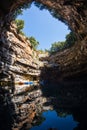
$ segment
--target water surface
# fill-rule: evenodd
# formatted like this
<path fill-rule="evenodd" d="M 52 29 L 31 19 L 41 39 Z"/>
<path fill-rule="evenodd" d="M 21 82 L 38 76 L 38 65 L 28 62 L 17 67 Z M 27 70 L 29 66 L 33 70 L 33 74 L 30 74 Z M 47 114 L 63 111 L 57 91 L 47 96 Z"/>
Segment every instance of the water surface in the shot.
<path fill-rule="evenodd" d="M 40 125 L 32 127 L 30 130 L 74 130 L 74 129 L 78 124 L 78 122 L 74 121 L 73 116 L 71 115 L 66 115 L 62 117 L 59 116 L 55 110 L 52 111 L 50 110 L 43 112 L 42 115 L 45 119 Z"/>

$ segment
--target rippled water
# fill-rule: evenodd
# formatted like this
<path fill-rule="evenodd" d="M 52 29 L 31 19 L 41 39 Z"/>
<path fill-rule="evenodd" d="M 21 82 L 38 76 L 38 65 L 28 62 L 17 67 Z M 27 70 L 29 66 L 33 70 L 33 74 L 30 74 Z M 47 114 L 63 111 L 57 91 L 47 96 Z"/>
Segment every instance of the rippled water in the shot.
<path fill-rule="evenodd" d="M 45 119 L 40 125 L 32 127 L 30 130 L 74 130 L 74 129 L 79 123 L 75 121 L 74 120 L 72 115 L 66 115 L 63 113 L 60 117 L 55 110 L 50 111 L 50 110 L 43 112 L 42 115 Z"/>

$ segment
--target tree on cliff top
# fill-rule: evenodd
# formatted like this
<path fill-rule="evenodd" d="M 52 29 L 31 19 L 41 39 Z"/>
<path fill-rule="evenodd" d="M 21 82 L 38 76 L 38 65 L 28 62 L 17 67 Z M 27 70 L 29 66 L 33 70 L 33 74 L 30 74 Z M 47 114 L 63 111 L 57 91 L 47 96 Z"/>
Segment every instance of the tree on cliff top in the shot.
<path fill-rule="evenodd" d="M 34 50 L 37 50 L 37 48 L 39 44 L 39 43 L 35 38 L 31 36 L 29 39 L 30 42 Z"/>
<path fill-rule="evenodd" d="M 17 33 L 24 35 L 25 35 L 22 31 L 22 30 L 24 27 L 24 21 L 22 20 L 16 19 L 15 22 L 17 26 Z M 36 50 L 39 44 L 39 43 L 35 38 L 31 36 L 32 37 L 27 37 L 26 35 L 26 37 L 30 42 L 34 50 Z"/>
<path fill-rule="evenodd" d="M 74 45 L 76 40 L 77 40 L 76 37 L 75 33 L 74 32 L 70 32 L 70 33 L 66 35 L 66 40 L 62 42 L 54 42 L 51 46 L 50 50 L 48 50 L 50 54 L 60 51 L 64 51 L 63 50 L 70 47 Z"/>
<path fill-rule="evenodd" d="M 17 33 L 19 33 L 23 35 L 25 34 L 23 33 L 22 30 L 24 27 L 24 21 L 22 20 L 17 19 L 16 18 L 15 23 L 17 27 Z"/>

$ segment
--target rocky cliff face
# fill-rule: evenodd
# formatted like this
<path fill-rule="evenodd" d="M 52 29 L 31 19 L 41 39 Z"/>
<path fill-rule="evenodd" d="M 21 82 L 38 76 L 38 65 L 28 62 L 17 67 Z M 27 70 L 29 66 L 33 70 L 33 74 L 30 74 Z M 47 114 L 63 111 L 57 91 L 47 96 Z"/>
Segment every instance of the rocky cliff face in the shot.
<path fill-rule="evenodd" d="M 33 77 L 35 74 L 35 76 L 39 76 L 40 73 L 39 68 L 38 61 L 37 63 L 36 57 L 36 53 L 32 48 L 31 44 L 30 43 L 26 38 L 26 37 L 23 36 L 19 34 L 17 34 L 15 23 L 14 25 L 12 22 L 8 28 L 9 28 L 8 30 L 5 26 L 4 28 L 4 23 L 5 22 L 1 21 L 1 26 L 0 30 L 1 38 L 0 42 L 1 46 L 0 51 L 0 61 L 1 67 L 0 72 L 4 77 L 8 76 L 6 77 L 10 78 L 9 75 L 14 74 L 15 80 L 18 80 L 18 76 L 20 81 L 20 78 L 25 79 L 26 79 L 28 75 L 29 76 Z M 3 78 L 2 76 L 1 78 Z"/>
<path fill-rule="evenodd" d="M 86 54 L 87 56 L 86 45 L 86 41 L 82 40 L 84 41 L 79 41 L 80 45 L 79 44 L 77 48 L 77 44 L 79 43 L 77 43 L 72 47 L 61 52 L 58 52 L 53 55 L 50 55 L 48 59 L 47 57 L 46 59 L 48 63 L 45 65 L 42 75 L 43 78 L 43 74 L 47 75 L 51 75 L 50 77 L 48 76 L 44 76 L 50 79 L 48 80 L 51 80 L 52 82 L 53 78 L 57 81 L 59 81 L 63 79 L 86 79 L 87 77 L 87 58 Z M 46 73 L 43 72 L 45 71 Z M 54 75 L 56 76 L 53 76 Z"/>
<path fill-rule="evenodd" d="M 16 129 L 22 129 L 23 126 L 25 130 L 26 129 L 31 127 L 31 123 L 33 119 L 36 115 L 37 110 L 39 114 L 40 110 L 41 112 L 41 105 L 39 105 L 40 100 L 41 100 L 42 103 L 42 98 L 40 98 L 42 94 L 42 92 L 36 87 L 32 85 L 27 84 L 28 81 L 35 80 L 40 76 L 39 63 L 36 57 L 37 57 L 37 55 L 35 51 L 33 50 L 31 45 L 29 41 L 23 36 L 17 33 L 16 27 L 13 21 L 12 23 L 11 21 L 10 26 L 8 22 L 5 25 L 5 21 L 2 19 L 0 19 L 0 120 L 1 124 L 0 129 L 4 130 L 5 129 L 9 130 Z M 28 126 L 26 124 L 26 128 L 22 125 L 25 125 L 26 123 L 30 125 Z M 25 86 L 24 83 L 24 82 L 26 82 Z M 38 107 L 36 107 L 38 105 L 40 106 Z"/>

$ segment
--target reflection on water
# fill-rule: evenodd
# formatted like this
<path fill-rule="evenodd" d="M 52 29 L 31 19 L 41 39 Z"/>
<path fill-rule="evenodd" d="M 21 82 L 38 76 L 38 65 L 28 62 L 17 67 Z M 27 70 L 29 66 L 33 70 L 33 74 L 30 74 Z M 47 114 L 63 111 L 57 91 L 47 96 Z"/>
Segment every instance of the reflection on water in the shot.
<path fill-rule="evenodd" d="M 53 110 L 54 111 L 47 110 L 49 111 L 43 112 L 42 116 L 46 119 L 38 126 L 35 126 L 29 130 L 73 130 L 78 124 L 78 122 L 74 121 L 73 116 L 71 115 L 67 115 L 63 117 L 58 116 L 57 112 Z"/>
<path fill-rule="evenodd" d="M 43 118 L 45 118 L 45 120 L 41 123 L 39 125 L 35 124 L 30 130 L 84 130 L 82 129 L 87 130 L 87 86 L 87 82 L 63 82 L 65 83 L 55 84 L 48 84 L 44 85 L 41 89 L 43 93 L 44 96 L 48 99 L 46 103 L 44 103 L 44 106 L 47 107 L 50 105 L 53 107 L 53 111 L 47 111 L 42 113 Z"/>
<path fill-rule="evenodd" d="M 64 82 L 56 84 L 47 84 L 43 86 L 39 86 L 35 84 L 35 86 L 34 87 L 31 83 L 33 82 L 27 82 L 21 83 L 23 82 L 15 83 L 14 81 L 12 77 L 12 81 L 4 82 L 5 81 L 0 82 L 0 121 L 1 125 L 0 126 L 0 130 L 12 130 L 12 126 L 16 124 L 16 128 L 19 128 L 19 123 L 21 122 L 21 129 L 19 130 L 29 130 L 87 130 L 87 82 Z M 19 119 L 23 119 L 23 122 L 20 120 Z M 17 106 L 17 110 L 15 106 L 15 104 Z M 50 105 L 52 109 L 50 111 Z M 24 122 L 25 120 L 25 124 L 22 124 Z M 41 112 L 45 110 L 45 112 Z M 16 115 L 16 111 L 18 112 Z M 42 113 L 42 117 L 41 114 L 41 113 Z"/>

